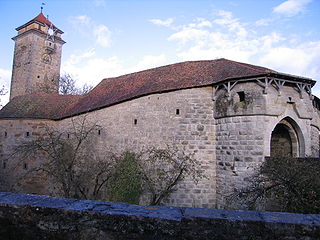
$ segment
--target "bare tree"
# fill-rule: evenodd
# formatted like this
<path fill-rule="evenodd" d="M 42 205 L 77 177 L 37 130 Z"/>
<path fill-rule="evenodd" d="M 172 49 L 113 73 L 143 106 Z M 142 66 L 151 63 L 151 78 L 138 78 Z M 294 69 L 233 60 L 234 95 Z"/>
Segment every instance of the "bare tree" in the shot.
<path fill-rule="evenodd" d="M 184 179 L 188 178 L 196 184 L 197 184 L 199 180 L 206 177 L 199 161 L 194 158 L 193 154 L 188 154 L 182 150 L 180 150 L 176 147 L 167 146 L 166 148 L 149 148 L 142 154 L 140 164 L 144 187 L 143 188 L 150 196 L 150 200 L 149 205 L 160 205 L 164 199 L 168 197 L 178 189 L 179 185 Z"/>
<path fill-rule="evenodd" d="M 76 82 L 74 78 L 74 77 L 69 74 L 65 74 L 59 78 L 59 93 L 64 95 L 69 94 L 74 94 L 79 95 L 88 93 L 93 87 L 94 86 L 90 85 L 84 84 L 82 88 L 80 88 L 76 87 Z"/>
<path fill-rule="evenodd" d="M 7 94 L 8 92 L 9 91 L 5 88 L 4 84 L 0 89 L 0 96 L 3 96 Z M 0 109 L 2 107 L 1 100 L 0 98 Z"/>
<path fill-rule="evenodd" d="M 143 152 L 130 152 L 126 151 L 115 153 L 97 148 L 96 140 L 103 129 L 98 125 L 91 123 L 84 117 L 72 120 L 70 128 L 59 131 L 46 126 L 43 134 L 34 138 L 30 137 L 28 141 L 23 141 L 14 148 L 13 153 L 9 158 L 18 160 L 18 167 L 29 161 L 33 162 L 17 183 L 21 184 L 22 180 L 34 183 L 31 179 L 35 173 L 42 173 L 48 176 L 50 186 L 55 186 L 55 195 L 84 199 L 107 200 L 120 201 L 138 204 L 142 197 L 149 201 L 148 205 L 159 205 L 174 192 L 181 187 L 180 183 L 186 179 L 195 183 L 205 176 L 200 163 L 194 158 L 193 154 L 189 154 L 177 148 L 168 146 L 164 148 L 147 147 Z"/>
<path fill-rule="evenodd" d="M 24 142 L 16 147 L 14 151 L 14 156 L 19 158 L 21 162 L 31 158 L 35 161 L 35 159 L 40 158 L 39 165 L 31 168 L 27 171 L 29 176 L 37 172 L 43 172 L 48 175 L 50 182 L 56 189 L 56 193 L 65 197 L 70 197 L 84 199 L 95 199 L 106 200 L 106 196 L 102 195 L 108 181 L 112 174 L 115 164 L 115 159 L 112 154 L 106 153 L 98 153 L 93 146 L 94 142 L 93 137 L 102 129 L 96 124 L 91 124 L 83 117 L 76 120 L 72 120 L 72 127 L 66 131 L 60 132 L 47 127 L 44 135 L 30 141 Z"/>
<path fill-rule="evenodd" d="M 93 89 L 93 86 L 92 85 L 84 84 L 82 87 L 82 89 L 80 89 L 80 94 L 85 94 L 89 92 Z"/>

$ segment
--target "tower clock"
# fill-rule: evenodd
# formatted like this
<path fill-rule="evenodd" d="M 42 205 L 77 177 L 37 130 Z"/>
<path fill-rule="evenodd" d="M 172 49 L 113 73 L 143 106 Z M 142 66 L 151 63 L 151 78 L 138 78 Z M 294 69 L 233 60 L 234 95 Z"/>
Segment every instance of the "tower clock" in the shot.
<path fill-rule="evenodd" d="M 58 93 L 58 89 L 60 72 L 62 46 L 66 42 L 62 40 L 61 35 L 64 33 L 48 20 L 41 12 L 38 16 L 16 29 L 18 32 L 17 36 L 12 38 L 15 42 L 15 46 L 13 64 L 13 68 L 10 93 L 10 100 L 16 96 L 33 93 Z"/>

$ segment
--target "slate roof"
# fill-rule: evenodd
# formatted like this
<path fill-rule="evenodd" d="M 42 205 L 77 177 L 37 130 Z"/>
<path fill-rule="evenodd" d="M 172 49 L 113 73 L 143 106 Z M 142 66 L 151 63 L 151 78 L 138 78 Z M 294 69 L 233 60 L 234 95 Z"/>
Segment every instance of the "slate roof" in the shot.
<path fill-rule="evenodd" d="M 182 89 L 212 85 L 225 81 L 233 79 L 243 79 L 261 76 L 278 76 L 296 81 L 306 81 L 314 85 L 315 81 L 305 78 L 280 73 L 270 69 L 253 65 L 237 62 L 225 59 L 216 59 L 218 60 L 198 61 L 191 61 L 173 64 L 117 77 L 104 79 L 93 89 L 87 94 L 81 96 L 71 95 L 33 94 L 15 97 L 0 111 L 0 118 L 33 118 L 60 119 L 103 108 L 139 97 L 154 93 L 158 93 Z"/>

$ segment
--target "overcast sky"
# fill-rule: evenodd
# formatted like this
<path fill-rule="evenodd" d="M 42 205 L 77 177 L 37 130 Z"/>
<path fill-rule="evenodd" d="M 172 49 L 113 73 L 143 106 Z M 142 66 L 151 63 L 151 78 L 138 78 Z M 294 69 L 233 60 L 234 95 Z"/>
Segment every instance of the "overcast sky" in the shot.
<path fill-rule="evenodd" d="M 14 45 L 12 37 L 16 35 L 15 28 L 32 19 L 40 13 L 41 2 L 45 2 L 43 13 L 59 28 L 65 32 L 62 37 L 67 43 L 63 46 L 61 73 L 70 73 L 77 79 L 79 87 L 84 83 L 95 85 L 99 83 L 103 78 L 115 76 L 159 66 L 183 61 L 224 58 L 271 68 L 277 71 L 311 78 L 320 81 L 320 0 L 167 0 L 64 0 L 0 0 L 0 27 L 1 31 L 0 46 L 0 84 L 9 88 L 12 68 Z M 313 94 L 320 96 L 320 83 L 313 88 Z"/>

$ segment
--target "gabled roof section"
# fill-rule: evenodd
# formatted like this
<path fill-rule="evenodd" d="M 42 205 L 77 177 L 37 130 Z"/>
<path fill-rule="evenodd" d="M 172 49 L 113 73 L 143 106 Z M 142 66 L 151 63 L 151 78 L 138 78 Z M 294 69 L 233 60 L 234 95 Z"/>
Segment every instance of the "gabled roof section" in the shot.
<path fill-rule="evenodd" d="M 237 62 L 225 59 L 216 59 L 218 60 L 196 61 L 191 61 L 173 64 L 112 78 L 104 79 L 92 90 L 87 94 L 81 96 L 33 94 L 17 97 L 7 104 L 0 112 L 0 118 L 39 118 L 60 119 L 92 111 L 150 94 L 204 86 L 215 85 L 225 81 L 254 78 L 258 77 L 271 76 L 289 79 L 299 82 L 307 82 L 313 85 L 316 82 L 311 79 L 285 74 L 263 67 Z"/>
<path fill-rule="evenodd" d="M 16 28 L 17 32 L 18 31 L 23 28 L 35 22 L 39 23 L 43 25 L 53 26 L 54 30 L 58 30 L 56 31 L 62 34 L 64 32 L 62 31 L 58 28 L 50 21 L 44 16 L 42 12 L 34 18 L 28 22 L 19 27 Z"/>

